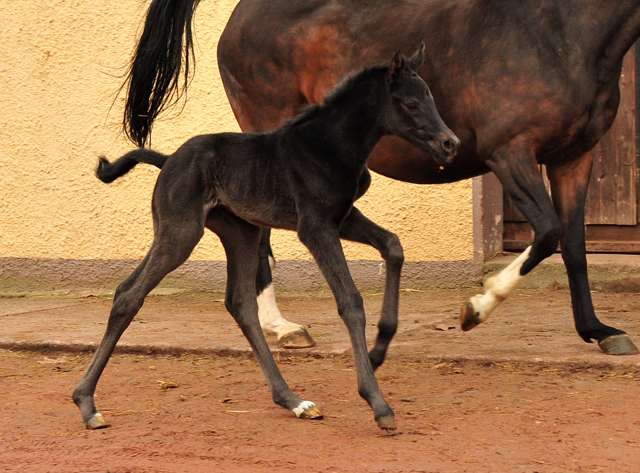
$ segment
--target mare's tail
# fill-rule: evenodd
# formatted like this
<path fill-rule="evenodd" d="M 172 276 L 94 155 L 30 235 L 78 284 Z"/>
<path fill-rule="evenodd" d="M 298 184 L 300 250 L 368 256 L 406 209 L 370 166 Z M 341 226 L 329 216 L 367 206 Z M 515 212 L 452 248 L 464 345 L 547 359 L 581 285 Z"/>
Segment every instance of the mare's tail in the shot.
<path fill-rule="evenodd" d="M 104 157 L 100 157 L 98 167 L 96 171 L 97 178 L 106 183 L 110 183 L 127 173 L 136 166 L 140 162 L 151 164 L 161 169 L 169 157 L 158 152 L 147 149 L 136 149 L 126 154 L 114 162 L 110 162 Z"/>
<path fill-rule="evenodd" d="M 126 136 L 139 147 L 143 147 L 148 140 L 154 121 L 160 113 L 179 99 L 188 86 L 190 65 L 195 63 L 192 29 L 192 19 L 200 0 L 153 0 L 148 10 L 144 28 L 131 63 L 124 87 L 128 84 L 123 126 Z M 180 83 L 183 55 L 184 57 L 184 82 Z"/>

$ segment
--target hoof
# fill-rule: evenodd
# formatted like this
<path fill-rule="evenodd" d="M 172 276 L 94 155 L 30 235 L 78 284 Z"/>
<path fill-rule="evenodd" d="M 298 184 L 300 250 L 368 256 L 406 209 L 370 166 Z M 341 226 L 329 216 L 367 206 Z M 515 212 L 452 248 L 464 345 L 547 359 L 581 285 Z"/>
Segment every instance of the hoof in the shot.
<path fill-rule="evenodd" d="M 91 430 L 106 428 L 110 426 L 110 425 L 104 418 L 100 413 L 96 413 L 91 419 L 85 422 L 86 429 Z"/>
<path fill-rule="evenodd" d="M 461 329 L 464 331 L 469 331 L 477 326 L 482 322 L 479 318 L 480 314 L 475 310 L 471 302 L 467 302 L 467 303 L 463 305 L 461 309 L 460 320 Z"/>
<path fill-rule="evenodd" d="M 610 355 L 632 355 L 640 353 L 638 349 L 627 334 L 619 334 L 610 336 L 598 342 L 599 346 L 604 353 Z"/>
<path fill-rule="evenodd" d="M 278 345 L 282 348 L 292 349 L 305 348 L 309 348 L 315 346 L 315 342 L 309 334 L 305 328 L 301 327 L 300 330 L 286 334 L 278 339 Z"/>
<path fill-rule="evenodd" d="M 397 428 L 394 417 L 393 415 L 386 415 L 376 419 L 379 427 L 380 428 L 384 430 L 396 430 Z"/>
<path fill-rule="evenodd" d="M 297 408 L 293 409 L 294 412 L 298 418 L 311 419 L 322 419 L 323 415 L 319 408 L 313 403 L 309 401 L 303 401 Z"/>

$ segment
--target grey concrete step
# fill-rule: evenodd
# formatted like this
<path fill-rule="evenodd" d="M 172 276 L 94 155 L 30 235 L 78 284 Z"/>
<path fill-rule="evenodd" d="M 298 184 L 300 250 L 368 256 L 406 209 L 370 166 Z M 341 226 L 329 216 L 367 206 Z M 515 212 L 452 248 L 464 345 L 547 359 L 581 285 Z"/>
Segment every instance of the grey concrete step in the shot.
<path fill-rule="evenodd" d="M 640 255 L 618 254 L 588 254 L 587 257 L 591 290 L 614 292 L 640 292 Z M 565 268 L 560 254 L 555 254 L 545 260 L 528 275 L 521 287 L 526 288 L 568 288 L 568 281 Z M 483 265 L 483 279 L 500 271 L 517 257 L 518 253 L 501 253 Z"/>

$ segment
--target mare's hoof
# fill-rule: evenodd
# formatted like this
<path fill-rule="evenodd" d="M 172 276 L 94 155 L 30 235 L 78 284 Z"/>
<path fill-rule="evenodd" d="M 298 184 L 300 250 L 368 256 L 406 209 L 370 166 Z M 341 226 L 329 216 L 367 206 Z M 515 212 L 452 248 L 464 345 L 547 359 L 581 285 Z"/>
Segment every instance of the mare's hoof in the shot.
<path fill-rule="evenodd" d="M 396 430 L 397 428 L 394 417 L 394 415 L 386 415 L 376 419 L 379 427 L 380 428 L 384 430 Z"/>
<path fill-rule="evenodd" d="M 469 331 L 477 326 L 482 322 L 479 318 L 480 313 L 476 311 L 471 302 L 467 302 L 467 303 L 463 305 L 461 309 L 460 320 L 461 329 L 464 331 Z"/>
<path fill-rule="evenodd" d="M 619 334 L 610 336 L 598 342 L 599 346 L 604 353 L 610 355 L 634 355 L 640 353 L 638 349 L 627 334 Z"/>
<path fill-rule="evenodd" d="M 284 335 L 278 339 L 278 345 L 282 348 L 292 349 L 305 348 L 309 348 L 315 346 L 315 341 L 303 326 L 299 330 Z"/>
<path fill-rule="evenodd" d="M 293 409 L 294 412 L 298 418 L 309 419 L 322 419 L 323 415 L 319 408 L 312 402 L 308 401 L 303 401 L 297 408 Z"/>
<path fill-rule="evenodd" d="M 101 414 L 97 413 L 90 419 L 84 423 L 87 430 L 92 430 L 106 428 L 110 426 L 110 425 L 104 418 Z"/>

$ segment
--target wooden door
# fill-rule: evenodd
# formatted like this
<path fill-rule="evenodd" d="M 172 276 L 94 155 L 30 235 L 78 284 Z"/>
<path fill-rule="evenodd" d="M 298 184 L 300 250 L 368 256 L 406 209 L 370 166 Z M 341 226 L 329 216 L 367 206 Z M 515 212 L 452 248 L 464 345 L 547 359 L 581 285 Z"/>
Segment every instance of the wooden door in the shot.
<path fill-rule="evenodd" d="M 636 85 L 636 48 L 640 54 L 640 48 L 633 47 L 625 58 L 620 82 L 621 102 L 615 122 L 607 133 L 593 150 L 593 167 L 586 205 L 586 234 L 587 252 L 640 253 L 640 225 L 638 225 L 638 169 L 637 148 Z M 533 242 L 533 232 L 531 227 L 505 193 L 504 198 L 504 250 L 522 250 Z M 544 165 L 541 170 L 544 177 Z"/>

